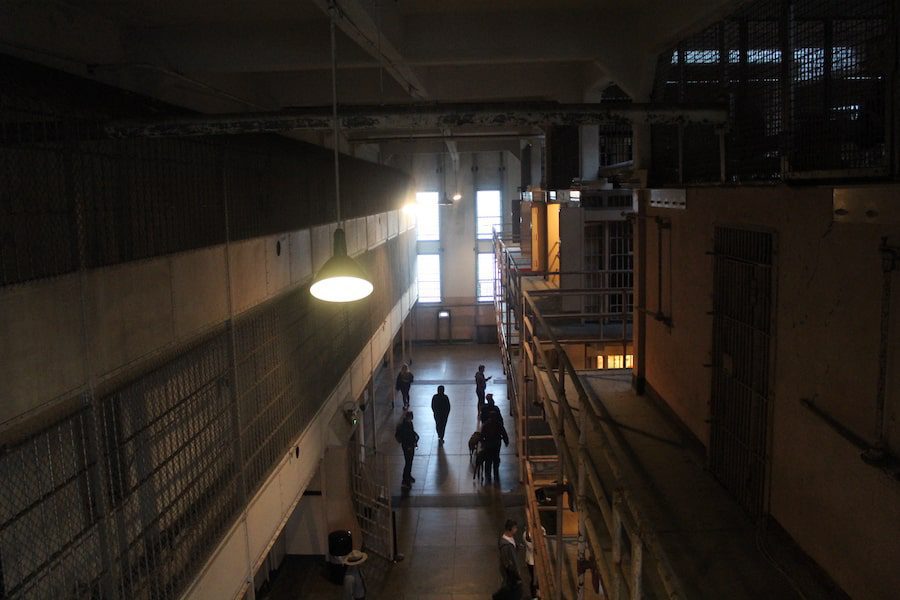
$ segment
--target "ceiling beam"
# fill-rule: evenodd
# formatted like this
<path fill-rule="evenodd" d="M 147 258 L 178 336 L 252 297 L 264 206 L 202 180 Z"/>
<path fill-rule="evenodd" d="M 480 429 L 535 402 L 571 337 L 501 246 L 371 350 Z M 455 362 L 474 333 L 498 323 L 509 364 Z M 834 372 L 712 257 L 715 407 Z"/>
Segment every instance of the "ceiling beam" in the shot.
<path fill-rule="evenodd" d="M 429 95 L 413 68 L 406 63 L 402 55 L 386 36 L 360 0 L 312 0 L 314 4 L 324 11 L 329 16 L 334 13 L 335 22 L 342 32 L 356 42 L 359 47 L 378 60 L 379 64 L 391 75 L 412 98 L 420 100 L 428 99 Z"/>
<path fill-rule="evenodd" d="M 716 106 L 662 105 L 647 103 L 569 104 L 541 103 L 485 103 L 481 104 L 432 104 L 340 107 L 339 112 L 340 127 L 345 130 L 367 130 L 390 129 L 411 130 L 432 129 L 488 129 L 499 127 L 553 126 L 573 126 L 620 122 L 684 124 L 688 123 L 725 124 L 728 117 L 727 108 Z M 151 137 L 194 136 L 257 133 L 274 133 L 295 130 L 325 130 L 332 127 L 330 106 L 265 113 L 245 113 L 226 115 L 205 115 L 113 122 L 103 126 L 104 134 L 115 137 Z"/>

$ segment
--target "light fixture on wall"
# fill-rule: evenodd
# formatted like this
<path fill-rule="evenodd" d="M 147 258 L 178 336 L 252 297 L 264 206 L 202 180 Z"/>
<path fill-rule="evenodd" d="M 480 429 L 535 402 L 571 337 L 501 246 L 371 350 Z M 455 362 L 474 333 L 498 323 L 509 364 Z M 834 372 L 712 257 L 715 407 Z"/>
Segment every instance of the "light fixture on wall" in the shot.
<path fill-rule="evenodd" d="M 317 273 L 310 288 L 310 294 L 321 300 L 331 302 L 349 302 L 362 299 L 370 295 L 374 288 L 370 278 L 361 265 L 347 255 L 346 240 L 341 217 L 339 162 L 339 125 L 337 112 L 336 59 L 336 29 L 337 6 L 331 1 L 330 8 L 331 59 L 332 63 L 332 112 L 334 136 L 333 141 L 336 214 L 338 226 L 334 233 L 333 242 L 333 255 Z"/>

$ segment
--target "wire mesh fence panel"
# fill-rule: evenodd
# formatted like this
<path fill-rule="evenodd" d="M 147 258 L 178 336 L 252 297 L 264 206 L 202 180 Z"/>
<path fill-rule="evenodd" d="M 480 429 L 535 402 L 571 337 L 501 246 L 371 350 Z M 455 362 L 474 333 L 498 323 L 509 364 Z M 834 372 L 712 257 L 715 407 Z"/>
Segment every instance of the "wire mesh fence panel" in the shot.
<path fill-rule="evenodd" d="M 177 596 L 205 559 L 206 552 L 216 543 L 239 506 L 232 424 L 233 401 L 229 383 L 230 355 L 227 334 L 222 333 L 103 399 L 103 430 L 109 465 L 109 486 L 120 579 L 119 588 L 122 598 L 171 598 Z"/>
<path fill-rule="evenodd" d="M 7 85 L 0 92 L 0 189 L 4 190 L 0 197 L 0 286 L 61 274 L 75 270 L 78 262 L 74 207 L 66 187 L 66 159 L 57 131 L 60 119 L 51 108 L 33 99 L 16 95 Z M 23 138 L 34 140 L 30 144 L 22 143 Z"/>
<path fill-rule="evenodd" d="M 793 131 L 790 164 L 792 171 L 863 169 L 883 169 L 887 168 L 886 106 L 888 70 L 892 59 L 889 4 L 886 0 L 868 0 L 846 3 L 829 0 L 795 0 L 791 28 L 792 51 L 791 96 Z"/>
<path fill-rule="evenodd" d="M 729 106 L 730 119 L 726 136 L 726 177 L 733 181 L 777 180 L 783 177 L 876 176 L 888 174 L 889 147 L 887 98 L 890 66 L 895 61 L 889 0 L 866 0 L 850 3 L 833 0 L 759 0 L 746 5 L 723 20 L 682 40 L 671 50 L 659 55 L 653 99 L 666 102 L 712 102 Z M 655 125 L 652 130 L 653 181 L 657 184 L 717 181 L 720 176 L 716 132 L 711 126 L 695 126 Z"/>
<path fill-rule="evenodd" d="M 214 138 L 111 138 L 104 127 L 111 119 L 123 116 L 138 118 L 170 109 L 138 96 L 0 56 L 0 189 L 0 287 L 76 271 L 81 266 L 92 268 L 164 255 L 258 236 L 299 229 L 334 221 L 330 151 L 275 136 L 237 136 Z M 399 172 L 352 157 L 341 157 L 343 217 L 352 218 L 390 210 L 406 195 L 407 178 Z"/>
<path fill-rule="evenodd" d="M 86 441 L 94 432 L 94 422 L 89 408 L 84 408 L 11 447 L 4 448 L 0 454 L 0 592 L 1 598 L 103 598 L 102 579 L 104 575 L 96 488 L 98 464 Z"/>

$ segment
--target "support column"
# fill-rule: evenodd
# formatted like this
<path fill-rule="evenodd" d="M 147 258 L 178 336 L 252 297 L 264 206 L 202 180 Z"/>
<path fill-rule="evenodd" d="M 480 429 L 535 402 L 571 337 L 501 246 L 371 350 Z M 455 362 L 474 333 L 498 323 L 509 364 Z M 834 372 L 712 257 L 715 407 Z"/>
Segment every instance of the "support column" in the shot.
<path fill-rule="evenodd" d="M 579 127 L 580 161 L 580 176 L 583 181 L 597 179 L 600 159 L 599 152 L 599 125 L 586 125 Z"/>

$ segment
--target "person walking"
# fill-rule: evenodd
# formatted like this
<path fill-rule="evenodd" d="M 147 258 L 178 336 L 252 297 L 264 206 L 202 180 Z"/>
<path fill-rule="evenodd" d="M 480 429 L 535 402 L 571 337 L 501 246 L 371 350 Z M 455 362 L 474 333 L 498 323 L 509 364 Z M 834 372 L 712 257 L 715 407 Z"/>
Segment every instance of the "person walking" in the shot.
<path fill-rule="evenodd" d="M 401 392 L 403 405 L 404 410 L 409 409 L 410 399 L 410 389 L 412 382 L 413 384 L 414 376 L 407 364 L 403 364 L 396 380 L 395 389 Z"/>
<path fill-rule="evenodd" d="M 478 415 L 480 420 L 482 408 L 485 402 L 485 393 L 487 381 L 493 377 L 491 376 L 485 377 L 484 371 L 486 367 L 483 365 L 479 365 L 475 377 L 476 395 L 478 399 Z"/>
<path fill-rule="evenodd" d="M 518 529 L 516 520 L 507 519 L 504 526 L 504 530 L 499 539 L 498 544 L 500 563 L 501 587 L 493 596 L 494 600 L 521 600 L 521 583 L 516 556 L 517 545 L 515 539 L 515 535 Z"/>
<path fill-rule="evenodd" d="M 402 478 L 402 487 L 408 489 L 415 480 L 411 473 L 412 464 L 416 448 L 419 440 L 419 436 L 415 431 L 413 425 L 413 415 L 412 411 L 405 411 L 402 419 L 395 431 L 395 438 L 402 448 L 405 462 Z"/>
<path fill-rule="evenodd" d="M 499 472 L 501 443 L 504 443 L 508 448 L 509 442 L 508 435 L 501 421 L 496 415 L 489 413 L 482 425 L 482 444 L 485 454 L 484 471 L 486 480 L 491 482 L 492 472 L 495 479 L 499 482 Z"/>
<path fill-rule="evenodd" d="M 432 398 L 431 406 L 435 420 L 436 430 L 439 440 L 439 444 L 443 444 L 445 431 L 451 408 L 449 398 L 445 393 L 445 387 L 441 385 L 437 387 L 437 392 Z"/>
<path fill-rule="evenodd" d="M 502 426 L 504 422 L 501 411 L 496 405 L 493 398 L 493 394 L 489 393 L 485 395 L 485 404 L 481 407 L 481 411 L 479 417 L 483 424 L 489 415 L 495 415 L 499 420 Z"/>
<path fill-rule="evenodd" d="M 360 567 L 366 561 L 368 557 L 367 553 L 358 550 L 354 550 L 344 558 L 343 562 L 346 567 L 346 571 L 344 576 L 342 600 L 365 600 L 366 594 L 366 586 L 364 577 Z"/>

